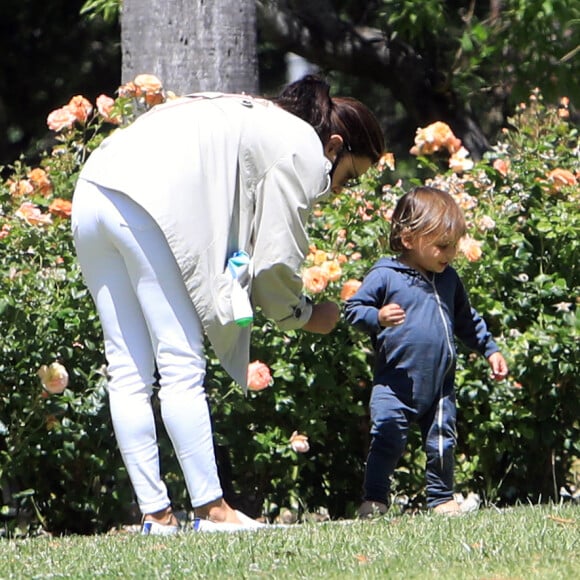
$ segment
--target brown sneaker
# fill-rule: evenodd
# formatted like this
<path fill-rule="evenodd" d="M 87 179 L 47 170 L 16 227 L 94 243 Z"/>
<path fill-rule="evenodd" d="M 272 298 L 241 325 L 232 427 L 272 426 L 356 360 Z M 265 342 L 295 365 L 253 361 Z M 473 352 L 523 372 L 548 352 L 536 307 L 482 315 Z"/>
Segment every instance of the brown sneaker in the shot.
<path fill-rule="evenodd" d="M 388 509 L 387 505 L 381 502 L 371 501 L 364 501 L 358 509 L 357 514 L 358 518 L 363 519 L 371 519 L 385 514 Z"/>

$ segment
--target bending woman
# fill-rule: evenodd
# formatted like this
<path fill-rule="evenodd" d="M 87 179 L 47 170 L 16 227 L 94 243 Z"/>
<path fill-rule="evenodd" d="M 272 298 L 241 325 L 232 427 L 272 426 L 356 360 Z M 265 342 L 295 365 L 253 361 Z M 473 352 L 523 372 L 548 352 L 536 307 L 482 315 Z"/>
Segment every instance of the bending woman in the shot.
<path fill-rule="evenodd" d="M 328 83 L 311 75 L 288 86 L 276 101 L 221 93 L 198 93 L 157 106 L 124 129 L 115 132 L 94 151 L 82 171 L 74 194 L 72 224 L 76 249 L 83 275 L 96 305 L 104 335 L 110 408 L 116 438 L 142 513 L 144 533 L 169 534 L 179 529 L 159 469 L 158 447 L 151 398 L 157 369 L 162 419 L 179 460 L 199 528 L 254 527 L 259 524 L 225 503 L 216 468 L 209 411 L 204 388 L 206 361 L 203 346 L 205 333 L 226 371 L 245 389 L 249 354 L 250 328 L 236 324 L 232 297 L 236 283 L 226 267 L 230 256 L 241 250 L 250 258 L 249 275 L 242 285 L 248 300 L 283 329 L 299 329 L 322 334 L 332 331 L 339 318 L 339 306 L 331 302 L 312 303 L 303 294 L 299 271 L 308 249 L 306 223 L 313 205 L 327 193 L 338 193 L 348 180 L 359 176 L 381 157 L 384 145 L 381 127 L 368 109 L 356 99 L 330 97 Z"/>

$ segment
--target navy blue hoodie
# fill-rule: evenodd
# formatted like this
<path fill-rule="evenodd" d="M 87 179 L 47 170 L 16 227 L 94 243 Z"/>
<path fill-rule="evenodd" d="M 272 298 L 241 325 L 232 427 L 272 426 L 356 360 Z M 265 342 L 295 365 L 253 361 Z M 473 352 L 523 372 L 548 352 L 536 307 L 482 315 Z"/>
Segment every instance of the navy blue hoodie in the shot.
<path fill-rule="evenodd" d="M 416 270 L 393 258 L 381 258 L 367 273 L 360 288 L 354 296 L 346 302 L 345 311 L 347 320 L 355 327 L 369 334 L 376 353 L 374 384 L 389 385 L 402 400 L 421 411 L 428 408 L 444 394 L 448 394 L 453 388 L 456 354 L 454 335 L 458 337 L 466 346 L 486 357 L 499 350 L 487 328 L 485 322 L 471 306 L 465 289 L 456 271 L 449 266 L 441 273 L 430 273 L 430 280 Z M 405 321 L 400 325 L 384 328 L 380 326 L 378 319 L 379 308 L 389 303 L 399 304 L 406 313 Z"/>

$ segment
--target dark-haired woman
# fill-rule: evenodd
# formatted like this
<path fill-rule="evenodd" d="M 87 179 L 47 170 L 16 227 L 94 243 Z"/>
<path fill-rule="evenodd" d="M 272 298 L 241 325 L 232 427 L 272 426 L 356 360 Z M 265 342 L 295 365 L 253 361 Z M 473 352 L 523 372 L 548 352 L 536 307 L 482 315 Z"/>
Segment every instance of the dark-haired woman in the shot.
<path fill-rule="evenodd" d="M 242 306 L 259 308 L 282 329 L 302 329 L 316 333 L 330 333 L 339 319 L 339 307 L 331 302 L 311 303 L 303 294 L 299 268 L 309 248 L 305 225 L 313 205 L 329 192 L 338 193 L 347 181 L 361 175 L 383 154 L 383 132 L 369 109 L 354 99 L 330 98 L 328 83 L 312 75 L 288 86 L 276 101 L 219 93 L 194 94 L 159 106 L 108 138 L 90 157 L 79 178 L 73 201 L 73 231 L 78 258 L 102 324 L 109 377 L 109 399 L 115 435 L 143 516 L 143 533 L 171 534 L 179 530 L 159 468 L 158 450 L 151 397 L 157 370 L 162 418 L 182 469 L 199 530 L 229 530 L 260 525 L 224 502 L 215 462 L 209 412 L 203 384 L 206 364 L 203 345 L 206 334 L 226 371 L 245 389 L 249 356 L 250 327 L 235 323 L 237 300 L 242 300 Z M 239 281 L 228 267 L 228 260 L 241 251 L 246 259 L 245 278 Z"/>

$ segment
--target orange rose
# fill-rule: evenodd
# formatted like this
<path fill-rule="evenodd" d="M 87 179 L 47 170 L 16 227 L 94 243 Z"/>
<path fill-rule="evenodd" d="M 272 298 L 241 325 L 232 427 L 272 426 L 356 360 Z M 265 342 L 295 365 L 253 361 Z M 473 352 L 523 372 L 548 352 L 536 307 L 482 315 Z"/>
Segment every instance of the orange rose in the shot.
<path fill-rule="evenodd" d="M 510 168 L 510 163 L 509 159 L 495 159 L 493 163 L 493 168 L 497 171 L 503 176 L 507 176 L 508 173 Z"/>
<path fill-rule="evenodd" d="M 551 171 L 550 171 L 547 177 L 548 181 L 552 184 L 552 190 L 555 192 L 559 191 L 562 186 L 570 186 L 577 185 L 578 181 L 575 176 L 571 171 L 561 168 L 557 168 Z"/>
<path fill-rule="evenodd" d="M 124 84 L 119 87 L 117 91 L 118 95 L 123 98 L 130 98 L 138 96 L 139 92 L 138 88 L 133 81 Z"/>
<path fill-rule="evenodd" d="M 0 230 L 0 239 L 2 239 L 8 236 L 11 228 L 12 227 L 8 224 L 3 224 L 1 229 Z"/>
<path fill-rule="evenodd" d="M 162 103 L 164 99 L 162 91 L 162 83 L 155 75 L 147 74 L 139 74 L 134 80 L 134 84 L 137 89 L 137 96 L 144 96 L 145 102 L 150 106 Z"/>
<path fill-rule="evenodd" d="M 42 214 L 39 208 L 31 202 L 24 202 L 15 213 L 16 216 L 24 220 L 31 225 L 45 225 L 53 223 L 50 214 Z"/>
<path fill-rule="evenodd" d="M 322 292 L 326 289 L 328 282 L 327 278 L 320 266 L 313 266 L 303 271 L 302 276 L 304 287 L 310 292 L 315 294 Z"/>
<path fill-rule="evenodd" d="M 343 285 L 340 295 L 340 300 L 345 301 L 352 297 L 357 292 L 360 287 L 362 283 L 358 280 L 354 279 L 348 279 Z"/>
<path fill-rule="evenodd" d="M 99 114 L 103 117 L 104 121 L 113 124 L 119 124 L 121 119 L 112 112 L 115 104 L 115 100 L 105 94 L 101 94 L 96 100 L 97 109 Z"/>
<path fill-rule="evenodd" d="M 482 254 L 482 242 L 476 240 L 470 236 L 467 235 L 460 239 L 459 246 L 459 251 L 463 253 L 470 262 L 476 262 L 481 258 Z"/>
<path fill-rule="evenodd" d="M 50 113 L 47 118 L 47 124 L 50 130 L 57 132 L 71 128 L 77 120 L 76 117 L 69 107 L 65 106 Z"/>
<path fill-rule="evenodd" d="M 415 140 L 415 144 L 410 151 L 412 155 L 427 155 L 446 149 L 451 156 L 461 149 L 461 140 L 455 137 L 449 126 L 445 123 L 439 121 L 428 125 L 427 127 L 417 129 Z"/>
<path fill-rule="evenodd" d="M 329 282 L 334 282 L 339 280 L 342 274 L 342 270 L 339 261 L 336 259 L 324 262 L 321 266 L 321 270 L 326 277 Z"/>
<path fill-rule="evenodd" d="M 43 389 L 50 394 L 59 394 L 63 392 L 68 385 L 69 378 L 68 373 L 63 365 L 57 362 L 55 362 L 50 365 L 42 365 L 37 373 L 41 380 Z"/>
<path fill-rule="evenodd" d="M 29 180 L 22 180 L 16 181 L 8 180 L 9 187 L 9 191 L 12 197 L 20 197 L 29 195 L 33 193 L 34 187 Z"/>
<path fill-rule="evenodd" d="M 85 124 L 88 118 L 93 111 L 93 107 L 91 103 L 84 97 L 80 95 L 75 95 L 77 96 L 72 97 L 67 106 L 67 107 L 72 113 L 77 121 L 82 124 Z"/>
<path fill-rule="evenodd" d="M 247 380 L 248 388 L 253 391 L 260 391 L 271 385 L 273 381 L 269 367 L 264 363 L 258 360 L 256 360 L 248 365 Z"/>
<path fill-rule="evenodd" d="M 52 185 L 48 176 L 45 170 L 41 168 L 35 168 L 28 173 L 28 178 L 33 186 L 41 195 L 45 196 L 49 196 L 52 192 Z"/>
<path fill-rule="evenodd" d="M 59 198 L 55 198 L 50 205 L 48 209 L 50 213 L 62 217 L 71 217 L 72 205 L 70 201 Z"/>
<path fill-rule="evenodd" d="M 307 436 L 294 431 L 291 436 L 289 442 L 292 449 L 297 453 L 304 453 L 308 452 L 310 448 Z"/>

